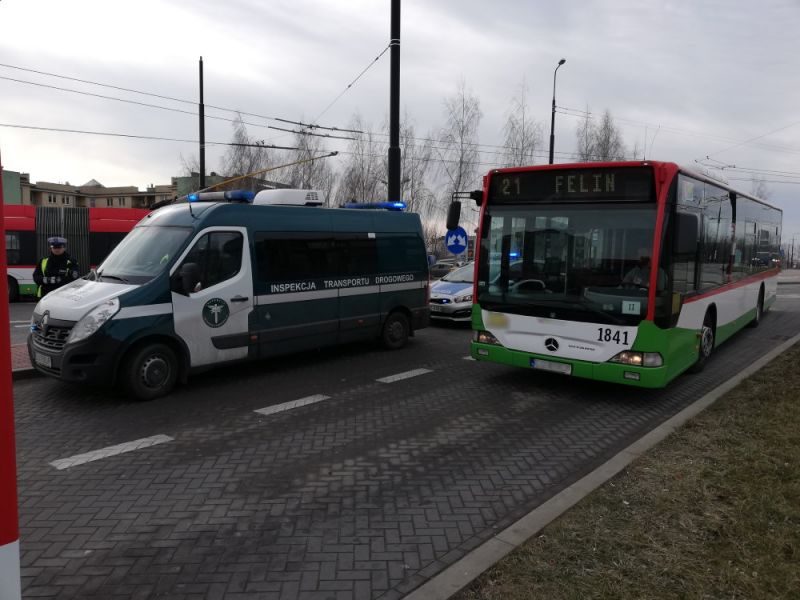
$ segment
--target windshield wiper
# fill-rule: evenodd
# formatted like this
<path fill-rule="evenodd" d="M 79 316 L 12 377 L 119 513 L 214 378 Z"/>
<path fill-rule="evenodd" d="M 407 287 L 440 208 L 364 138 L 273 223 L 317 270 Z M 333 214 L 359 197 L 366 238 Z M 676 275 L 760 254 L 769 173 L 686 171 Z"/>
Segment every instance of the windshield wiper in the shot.
<path fill-rule="evenodd" d="M 104 273 L 97 273 L 98 277 L 101 279 L 105 278 L 110 279 L 114 279 L 120 281 L 124 283 L 130 283 L 128 280 L 120 276 L 106 274 Z"/>

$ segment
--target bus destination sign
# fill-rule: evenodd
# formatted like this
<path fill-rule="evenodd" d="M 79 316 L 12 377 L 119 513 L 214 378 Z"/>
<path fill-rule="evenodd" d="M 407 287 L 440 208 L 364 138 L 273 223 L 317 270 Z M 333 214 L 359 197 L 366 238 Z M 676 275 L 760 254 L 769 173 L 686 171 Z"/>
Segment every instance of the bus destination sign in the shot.
<path fill-rule="evenodd" d="M 582 201 L 654 201 L 654 191 L 653 170 L 648 167 L 595 168 L 538 170 L 496 173 L 492 175 L 489 191 L 489 201 L 495 203 Z"/>

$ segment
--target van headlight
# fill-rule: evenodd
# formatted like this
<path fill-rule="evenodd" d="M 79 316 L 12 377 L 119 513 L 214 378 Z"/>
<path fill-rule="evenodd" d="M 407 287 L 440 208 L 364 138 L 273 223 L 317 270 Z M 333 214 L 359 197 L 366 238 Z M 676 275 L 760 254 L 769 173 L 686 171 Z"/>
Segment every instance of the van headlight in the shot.
<path fill-rule="evenodd" d="M 88 337 L 97 331 L 103 324 L 109 320 L 119 311 L 120 305 L 118 298 L 114 298 L 96 306 L 80 319 L 72 329 L 66 342 L 67 344 L 79 341 Z"/>
<path fill-rule="evenodd" d="M 659 367 L 663 365 L 663 359 L 660 353 L 629 351 L 622 351 L 608 361 L 634 366 L 655 367 Z"/>

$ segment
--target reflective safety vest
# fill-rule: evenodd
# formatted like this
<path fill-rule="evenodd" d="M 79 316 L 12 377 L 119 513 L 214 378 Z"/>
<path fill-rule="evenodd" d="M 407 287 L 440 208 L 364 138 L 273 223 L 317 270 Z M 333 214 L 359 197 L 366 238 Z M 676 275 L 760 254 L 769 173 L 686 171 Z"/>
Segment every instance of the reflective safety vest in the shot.
<path fill-rule="evenodd" d="M 42 276 L 45 277 L 47 276 L 45 275 L 49 257 L 45 257 L 41 262 L 41 266 Z M 43 286 L 39 285 L 37 289 L 36 297 L 42 297 L 43 289 L 42 291 Z M 67 272 L 69 272 L 69 268 L 71 265 L 71 260 L 67 260 L 66 267 Z"/>

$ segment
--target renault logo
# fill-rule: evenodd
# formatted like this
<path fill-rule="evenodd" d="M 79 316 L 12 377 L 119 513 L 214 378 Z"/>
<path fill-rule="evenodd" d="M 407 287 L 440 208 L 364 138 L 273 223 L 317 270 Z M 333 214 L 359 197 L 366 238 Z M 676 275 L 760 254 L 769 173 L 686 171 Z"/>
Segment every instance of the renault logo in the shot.
<path fill-rule="evenodd" d="M 49 312 L 45 312 L 42 318 L 41 322 L 41 326 L 43 334 L 45 337 L 47 334 L 49 325 Z"/>
<path fill-rule="evenodd" d="M 559 346 L 558 341 L 554 338 L 547 338 L 545 341 L 545 346 L 549 351 L 554 352 L 558 350 Z"/>

